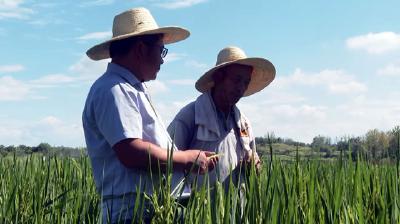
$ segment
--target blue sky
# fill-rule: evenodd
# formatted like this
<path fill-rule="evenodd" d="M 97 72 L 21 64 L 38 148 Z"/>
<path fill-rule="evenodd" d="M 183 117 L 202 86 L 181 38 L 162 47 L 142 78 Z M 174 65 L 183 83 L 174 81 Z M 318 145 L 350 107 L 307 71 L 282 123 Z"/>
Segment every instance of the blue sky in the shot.
<path fill-rule="evenodd" d="M 243 49 L 249 57 L 265 57 L 275 65 L 277 72 L 276 79 L 265 90 L 239 101 L 239 106 L 251 120 L 257 136 L 265 136 L 269 131 L 279 136 L 310 143 L 315 135 L 336 137 L 361 135 L 374 128 L 386 131 L 400 124 L 400 25 L 400 1 L 247 1 L 195 0 L 150 1 L 108 0 L 67 1 L 0 0 L 0 145 L 36 145 L 43 141 L 54 145 L 85 146 L 81 122 L 81 114 L 86 96 L 92 82 L 102 74 L 108 61 L 93 62 L 84 55 L 88 48 L 111 37 L 112 20 L 115 15 L 127 9 L 141 6 L 149 9 L 160 26 L 178 25 L 190 29 L 191 35 L 187 40 L 167 46 L 169 53 L 156 81 L 149 82 L 154 102 L 167 125 L 181 107 L 193 100 L 200 94 L 194 89 L 194 81 L 215 64 L 217 53 L 226 46 L 237 46 Z"/>

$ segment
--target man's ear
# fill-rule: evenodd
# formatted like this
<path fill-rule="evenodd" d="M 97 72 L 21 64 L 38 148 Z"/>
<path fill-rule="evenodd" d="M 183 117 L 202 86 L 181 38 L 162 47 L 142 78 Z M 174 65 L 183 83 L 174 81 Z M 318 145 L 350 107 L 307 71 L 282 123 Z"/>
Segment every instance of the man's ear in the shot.
<path fill-rule="evenodd" d="M 136 56 L 136 57 L 140 58 L 144 58 L 146 54 L 148 49 L 147 48 L 146 44 L 145 44 L 141 41 L 139 41 L 132 46 L 132 50 L 136 51 L 134 52 Z"/>

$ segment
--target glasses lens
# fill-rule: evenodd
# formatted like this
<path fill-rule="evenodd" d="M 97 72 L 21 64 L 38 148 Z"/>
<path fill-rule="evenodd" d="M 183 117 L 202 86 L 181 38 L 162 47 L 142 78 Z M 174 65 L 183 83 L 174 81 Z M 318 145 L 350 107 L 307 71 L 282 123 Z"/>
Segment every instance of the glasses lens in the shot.
<path fill-rule="evenodd" d="M 168 49 L 164 47 L 162 47 L 161 54 L 162 59 L 163 58 L 167 55 L 168 51 Z"/>

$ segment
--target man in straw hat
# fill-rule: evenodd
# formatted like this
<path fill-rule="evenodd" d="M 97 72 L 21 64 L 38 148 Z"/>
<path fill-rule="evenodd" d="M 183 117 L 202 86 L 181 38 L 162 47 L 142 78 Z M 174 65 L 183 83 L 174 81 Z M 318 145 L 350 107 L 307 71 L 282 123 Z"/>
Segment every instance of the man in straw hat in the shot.
<path fill-rule="evenodd" d="M 275 76 L 275 69 L 272 63 L 265 59 L 261 58 L 248 58 L 240 48 L 236 47 L 228 47 L 221 50 L 218 55 L 216 65 L 199 78 L 195 85 L 196 89 L 202 93 L 197 99 L 186 106 L 178 113 L 168 128 L 169 133 L 173 138 L 176 145 L 179 149 L 192 148 L 211 149 L 219 155 L 219 161 L 215 170 L 209 173 L 209 180 L 211 184 L 218 180 L 228 185 L 230 178 L 228 178 L 231 173 L 232 180 L 237 183 L 239 177 L 238 173 L 241 169 L 239 165 L 243 161 L 246 165 L 255 164 L 259 173 L 261 166 L 261 162 L 257 156 L 254 136 L 249 121 L 239 109 L 236 105 L 241 97 L 251 95 L 261 90 L 270 84 Z M 204 181 L 202 176 L 197 179 L 198 186 L 202 186 Z"/>
<path fill-rule="evenodd" d="M 87 51 L 87 55 L 94 60 L 111 58 L 106 71 L 100 78 L 96 80 L 91 88 L 86 101 L 82 119 L 86 143 L 92 166 L 96 186 L 102 197 L 103 222 L 119 222 L 123 220 L 131 220 L 136 198 L 143 195 L 138 193 L 152 194 L 152 183 L 149 173 L 149 163 L 158 171 L 158 164 L 165 166 L 168 159 L 172 160 L 175 171 L 171 181 L 173 190 L 183 178 L 183 171 L 195 167 L 201 174 L 214 167 L 218 160 L 207 158 L 215 153 L 192 149 L 184 151 L 175 151 L 169 159 L 169 149 L 173 148 L 172 142 L 159 116 L 150 101 L 144 82 L 155 79 L 168 50 L 163 45 L 184 40 L 189 36 L 189 32 L 183 28 L 175 27 L 159 27 L 148 10 L 144 8 L 135 8 L 115 16 L 113 24 L 113 37 L 109 40 L 94 46 Z M 151 214 L 144 214 L 145 222 L 150 222 Z"/>

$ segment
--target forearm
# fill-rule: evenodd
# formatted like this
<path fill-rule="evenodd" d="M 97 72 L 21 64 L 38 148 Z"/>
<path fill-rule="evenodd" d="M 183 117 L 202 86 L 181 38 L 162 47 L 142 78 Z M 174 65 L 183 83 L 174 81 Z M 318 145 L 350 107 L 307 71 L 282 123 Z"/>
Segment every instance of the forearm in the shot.
<path fill-rule="evenodd" d="M 126 139 L 116 144 L 113 148 L 116 152 L 119 159 L 126 167 L 132 168 L 147 169 L 151 163 L 152 167 L 158 168 L 159 163 L 162 169 L 164 169 L 167 163 L 169 150 L 164 149 L 156 145 L 149 142 L 144 141 L 141 139 Z M 186 168 L 188 162 L 183 153 L 178 151 L 174 151 L 172 156 L 172 160 L 175 169 L 180 169 L 182 170 Z"/>

